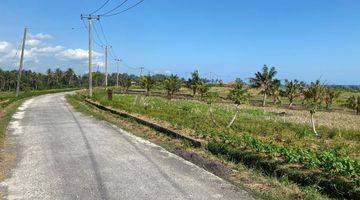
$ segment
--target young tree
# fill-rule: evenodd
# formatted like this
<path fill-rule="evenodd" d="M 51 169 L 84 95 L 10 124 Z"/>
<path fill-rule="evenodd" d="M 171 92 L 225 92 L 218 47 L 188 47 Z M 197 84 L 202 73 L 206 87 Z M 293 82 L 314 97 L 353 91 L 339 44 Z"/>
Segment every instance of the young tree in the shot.
<path fill-rule="evenodd" d="M 231 120 L 227 126 L 229 129 L 236 119 L 237 116 L 241 105 L 248 102 L 250 98 L 250 95 L 247 90 L 244 89 L 243 84 L 237 84 L 234 89 L 231 90 L 228 96 L 229 99 L 233 101 L 233 102 L 236 106 L 236 112 Z"/>
<path fill-rule="evenodd" d="M 259 72 L 255 73 L 255 77 L 250 79 L 251 82 L 253 87 L 258 88 L 260 89 L 260 93 L 264 96 L 263 97 L 262 105 L 265 106 L 266 102 L 267 95 L 270 95 L 271 93 L 271 87 L 273 83 L 274 77 L 276 76 L 277 72 L 274 67 L 272 67 L 269 69 L 265 64 L 261 72 Z"/>
<path fill-rule="evenodd" d="M 207 84 L 203 82 L 199 82 L 201 83 L 198 85 L 198 91 L 200 95 L 201 99 L 204 99 L 205 96 L 210 89 L 210 85 Z"/>
<path fill-rule="evenodd" d="M 147 76 L 142 76 L 140 80 L 140 83 L 142 87 L 146 89 L 146 95 L 149 95 L 150 90 L 152 89 L 155 83 L 155 81 L 152 77 L 151 75 L 145 75 Z"/>
<path fill-rule="evenodd" d="M 213 104 L 219 99 L 220 95 L 216 92 L 207 92 L 206 95 L 207 104 L 209 104 L 209 109 L 210 117 L 212 121 L 215 126 L 219 126 L 216 121 L 214 115 L 212 108 L 213 110 Z"/>
<path fill-rule="evenodd" d="M 354 96 L 352 96 L 348 98 L 345 105 L 346 105 L 346 107 L 350 109 L 355 110 L 357 115 L 359 115 L 360 113 L 360 96 L 356 97 Z"/>
<path fill-rule="evenodd" d="M 280 104 L 281 104 L 281 100 L 280 97 L 282 93 L 281 89 L 280 91 L 281 81 L 277 79 L 274 79 L 272 82 L 270 90 L 270 94 L 273 98 L 273 103 L 274 105 L 279 103 Z"/>
<path fill-rule="evenodd" d="M 239 84 L 245 85 L 246 83 L 240 78 L 236 78 L 235 81 L 238 85 Z"/>
<path fill-rule="evenodd" d="M 119 82 L 120 85 L 123 89 L 123 91 L 127 92 L 131 86 L 132 85 L 132 81 L 130 77 L 126 75 L 122 77 Z"/>
<path fill-rule="evenodd" d="M 63 73 L 61 69 L 59 68 L 58 67 L 55 71 L 54 76 L 55 74 L 56 86 L 59 87 L 62 85 L 60 84 L 62 77 L 63 79 Z"/>
<path fill-rule="evenodd" d="M 68 68 L 66 72 L 65 70 L 65 75 L 64 75 L 67 82 L 68 86 L 72 86 L 73 84 L 73 82 L 76 76 L 74 71 L 72 70 L 74 69 Z"/>
<path fill-rule="evenodd" d="M 322 96 L 324 92 L 324 87 L 320 82 L 318 79 L 316 82 L 312 82 L 308 89 L 305 92 L 305 96 L 307 103 L 307 105 L 306 106 L 310 113 L 311 119 L 311 123 L 313 130 L 313 131 L 318 138 L 319 136 L 319 135 L 316 130 L 314 118 L 314 115 L 319 108 L 321 107 L 322 97 Z"/>
<path fill-rule="evenodd" d="M 320 80 L 316 80 L 318 81 L 313 82 L 312 81 L 310 85 L 304 93 L 305 99 L 305 100 L 309 101 L 311 100 L 315 102 L 319 102 L 321 103 L 324 92 L 324 87 L 321 83 Z"/>
<path fill-rule="evenodd" d="M 323 97 L 326 107 L 327 110 L 331 109 L 333 103 L 335 99 L 336 99 L 340 96 L 341 92 L 337 90 L 332 89 L 328 87 L 324 90 L 324 97 Z"/>
<path fill-rule="evenodd" d="M 174 93 L 179 91 L 181 87 L 181 81 L 178 77 L 177 75 L 171 75 L 167 77 L 164 82 L 164 86 L 167 91 L 168 97 L 171 99 L 173 97 Z"/>
<path fill-rule="evenodd" d="M 299 86 L 300 88 L 299 89 L 300 93 L 301 105 L 304 106 L 306 98 L 305 99 L 306 84 L 304 81 L 302 81 L 298 84 L 301 86 Z"/>
<path fill-rule="evenodd" d="M 289 103 L 288 107 L 291 108 L 295 99 L 300 96 L 301 88 L 301 82 L 295 79 L 295 80 L 290 81 L 286 79 L 285 82 L 285 87 L 284 96 L 288 97 Z"/>
<path fill-rule="evenodd" d="M 191 72 L 191 77 L 192 78 L 188 79 L 187 83 L 187 87 L 191 89 L 193 93 L 193 96 L 195 96 L 198 89 L 198 87 L 201 83 L 201 80 L 198 72 L 197 70 L 192 73 Z"/>

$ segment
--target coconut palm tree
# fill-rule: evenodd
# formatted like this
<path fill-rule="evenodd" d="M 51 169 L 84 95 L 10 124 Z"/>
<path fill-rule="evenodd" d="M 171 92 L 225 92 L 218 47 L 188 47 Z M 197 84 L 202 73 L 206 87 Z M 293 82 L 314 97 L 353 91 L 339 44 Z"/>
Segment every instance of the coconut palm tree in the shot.
<path fill-rule="evenodd" d="M 140 79 L 140 83 L 142 87 L 146 89 L 146 95 L 149 95 L 150 91 L 153 87 L 155 85 L 155 81 L 151 75 L 144 75 L 146 76 L 142 76 Z"/>
<path fill-rule="evenodd" d="M 327 87 L 324 91 L 324 97 L 323 97 L 326 107 L 326 109 L 330 110 L 335 99 L 337 99 L 341 94 L 341 92 L 337 90 Z"/>
<path fill-rule="evenodd" d="M 217 122 L 216 121 L 213 111 L 213 104 L 217 102 L 220 96 L 219 93 L 215 92 L 207 92 L 205 96 L 207 101 L 208 106 L 209 104 L 209 109 L 210 117 L 212 121 L 215 126 L 219 126 Z"/>
<path fill-rule="evenodd" d="M 195 96 L 197 91 L 198 91 L 198 88 L 201 83 L 201 78 L 200 80 L 199 72 L 197 70 L 192 73 L 191 72 L 191 77 L 192 78 L 188 79 L 186 86 L 187 84 L 187 87 L 191 89 L 193 93 L 193 96 Z"/>
<path fill-rule="evenodd" d="M 360 113 L 360 96 L 356 97 L 354 96 L 352 96 L 348 98 L 346 102 L 345 106 L 350 109 L 355 110 L 357 115 L 359 115 Z"/>
<path fill-rule="evenodd" d="M 316 112 L 321 106 L 322 99 L 324 92 L 325 88 L 318 79 L 316 82 L 312 82 L 304 94 L 306 99 L 306 106 L 310 113 L 312 129 L 316 136 L 319 137 L 319 135 L 316 130 L 315 124 L 314 115 Z"/>
<path fill-rule="evenodd" d="M 132 81 L 131 77 L 126 74 L 123 74 L 121 78 L 119 84 L 120 82 L 120 85 L 123 89 L 123 91 L 127 92 L 131 86 L 132 85 Z"/>
<path fill-rule="evenodd" d="M 177 75 L 173 75 L 173 74 L 166 78 L 164 82 L 164 86 L 167 91 L 168 97 L 171 99 L 173 97 L 174 93 L 179 91 L 181 87 L 181 80 L 179 79 Z"/>
<path fill-rule="evenodd" d="M 73 84 L 73 82 L 75 78 L 75 73 L 73 69 L 69 68 L 68 68 L 66 72 L 65 70 L 65 74 L 64 77 L 66 81 L 68 86 L 74 85 Z"/>
<path fill-rule="evenodd" d="M 228 97 L 228 99 L 232 100 L 233 102 L 236 106 L 236 112 L 233 117 L 229 123 L 226 127 L 229 129 L 236 119 L 239 112 L 240 108 L 241 105 L 248 102 L 250 98 L 250 95 L 246 89 L 245 91 L 243 84 L 239 84 L 239 82 L 235 87 L 235 88 L 230 91 Z"/>
<path fill-rule="evenodd" d="M 200 82 L 200 84 L 198 84 L 197 89 L 198 87 L 198 91 L 200 95 L 201 99 L 204 99 L 205 96 L 210 89 L 210 85 L 207 84 L 203 82 Z"/>
<path fill-rule="evenodd" d="M 260 89 L 260 93 L 263 95 L 262 106 L 265 106 L 266 102 L 267 95 L 271 95 L 271 88 L 273 84 L 274 79 L 277 73 L 277 72 L 274 67 L 272 67 L 269 69 L 270 68 L 266 65 L 265 64 L 261 72 L 259 72 L 255 73 L 255 77 L 250 79 L 251 83 L 254 88 L 258 88 Z"/>
<path fill-rule="evenodd" d="M 280 96 L 282 95 L 282 91 L 280 90 L 281 82 L 280 80 L 276 79 L 275 78 L 272 82 L 270 92 L 271 97 L 272 95 L 273 100 L 273 104 L 275 105 L 279 103 L 280 105 L 281 103 L 281 101 Z"/>
<path fill-rule="evenodd" d="M 285 82 L 285 87 L 284 96 L 288 97 L 289 103 L 288 107 L 291 108 L 295 99 L 296 98 L 300 96 L 301 92 L 301 82 L 295 79 L 290 81 L 286 79 Z"/>

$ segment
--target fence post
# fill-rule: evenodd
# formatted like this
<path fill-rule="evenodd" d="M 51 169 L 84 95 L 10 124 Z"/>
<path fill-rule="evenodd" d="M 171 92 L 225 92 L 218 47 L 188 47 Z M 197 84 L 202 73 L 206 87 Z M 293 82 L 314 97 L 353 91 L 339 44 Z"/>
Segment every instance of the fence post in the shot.
<path fill-rule="evenodd" d="M 108 96 L 108 100 L 110 100 L 110 102 L 113 98 L 113 90 L 112 89 L 108 89 L 107 92 Z"/>

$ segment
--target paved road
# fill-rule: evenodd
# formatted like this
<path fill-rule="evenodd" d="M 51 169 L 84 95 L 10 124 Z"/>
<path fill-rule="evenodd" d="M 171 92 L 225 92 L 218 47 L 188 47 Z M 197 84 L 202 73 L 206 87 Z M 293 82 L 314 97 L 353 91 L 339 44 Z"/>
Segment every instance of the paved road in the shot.
<path fill-rule="evenodd" d="M 9 126 L 8 135 L 14 139 L 18 145 L 18 161 L 11 174 L 1 185 L 6 199 L 141 199 L 252 199 L 248 194 L 223 180 L 151 143 L 130 134 L 105 122 L 99 121 L 75 111 L 67 104 L 63 94 L 51 94 L 33 98 L 20 107 Z"/>

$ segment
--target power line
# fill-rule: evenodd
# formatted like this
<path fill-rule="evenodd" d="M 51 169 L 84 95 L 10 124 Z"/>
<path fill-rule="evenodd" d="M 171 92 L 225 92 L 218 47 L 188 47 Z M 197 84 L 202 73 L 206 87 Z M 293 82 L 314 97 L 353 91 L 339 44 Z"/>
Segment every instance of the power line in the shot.
<path fill-rule="evenodd" d="M 144 2 L 144 0 L 140 0 L 140 1 L 133 5 L 125 9 L 115 13 L 109 14 L 104 14 L 100 16 L 107 17 L 114 16 L 125 12 L 137 6 L 143 2 Z"/>
<path fill-rule="evenodd" d="M 90 15 L 91 15 L 97 12 L 106 6 L 110 1 L 111 0 L 107 0 L 104 4 L 94 11 L 89 14 Z"/>
<path fill-rule="evenodd" d="M 101 33 L 106 43 L 107 46 L 109 43 L 109 41 L 105 33 L 104 29 L 100 20 L 99 19 L 100 30 L 101 28 Z M 116 53 L 115 52 L 114 48 L 110 48 L 109 55 L 110 53 L 110 55 L 113 59 L 118 57 Z"/>
<path fill-rule="evenodd" d="M 98 42 L 94 39 L 93 38 L 93 42 L 99 47 L 102 48 L 103 45 Z M 88 30 L 88 28 L 85 22 L 83 21 L 85 20 L 82 20 L 85 30 Z"/>
<path fill-rule="evenodd" d="M 109 11 L 108 11 L 105 13 L 101 14 L 101 16 L 107 15 L 108 14 L 114 11 L 119 8 L 127 2 L 129 0 L 124 0 L 123 2 L 114 8 Z"/>
<path fill-rule="evenodd" d="M 106 45 L 108 45 L 108 41 L 106 35 L 105 35 L 103 27 L 101 22 L 99 19 L 99 23 L 101 31 L 106 43 Z"/>
<path fill-rule="evenodd" d="M 17 56 L 21 46 L 21 39 L 18 46 L 18 47 L 15 54 L 12 59 L 13 62 L 14 60 Z"/>
<path fill-rule="evenodd" d="M 104 45 L 104 44 L 101 39 L 98 33 L 95 23 L 94 22 L 94 26 L 93 27 L 97 38 L 100 42 L 100 44 Z"/>

